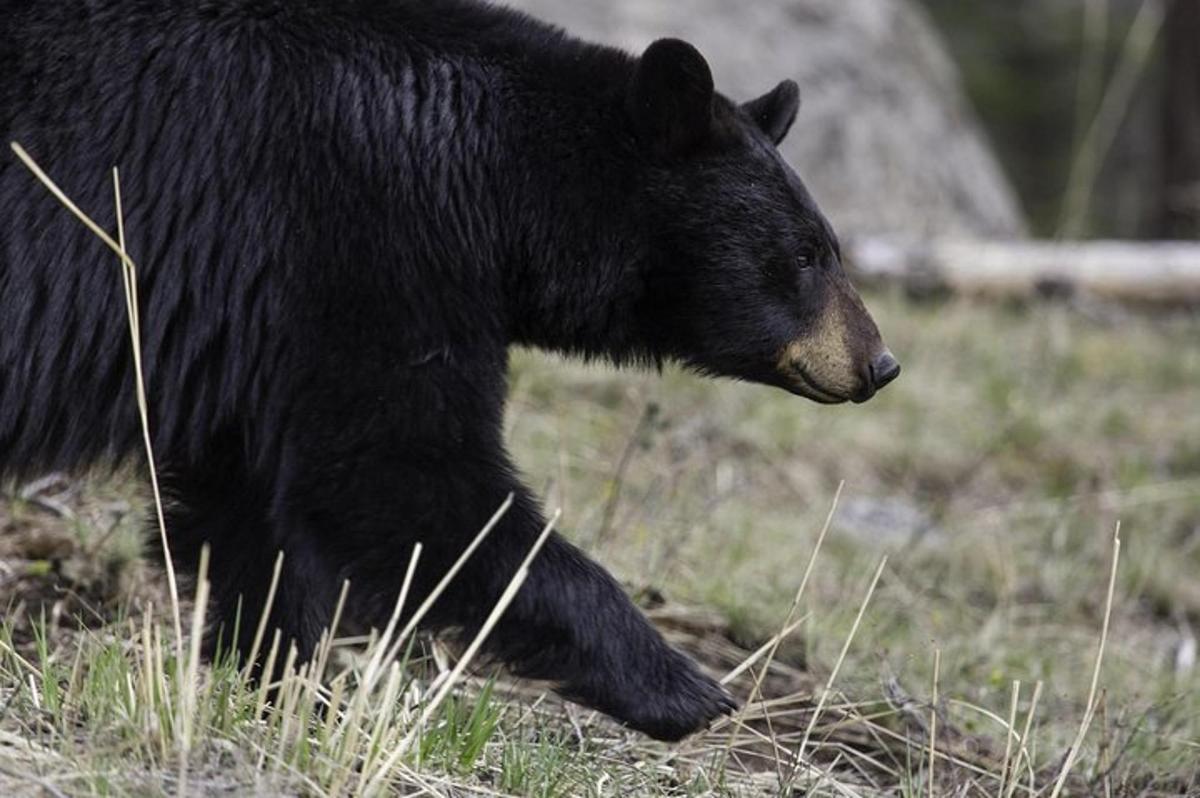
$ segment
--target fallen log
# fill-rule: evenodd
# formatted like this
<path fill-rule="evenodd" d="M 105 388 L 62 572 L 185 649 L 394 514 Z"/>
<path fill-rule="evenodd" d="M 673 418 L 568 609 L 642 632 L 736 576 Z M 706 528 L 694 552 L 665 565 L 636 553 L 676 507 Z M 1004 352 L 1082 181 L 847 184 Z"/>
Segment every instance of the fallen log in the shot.
<path fill-rule="evenodd" d="M 848 241 L 844 254 L 847 267 L 864 284 L 898 284 L 915 295 L 959 294 L 1001 299 L 1083 295 L 1122 302 L 1183 305 L 1200 305 L 1200 242 L 1069 241 L 995 241 L 941 240 L 918 242 L 879 238 Z"/>

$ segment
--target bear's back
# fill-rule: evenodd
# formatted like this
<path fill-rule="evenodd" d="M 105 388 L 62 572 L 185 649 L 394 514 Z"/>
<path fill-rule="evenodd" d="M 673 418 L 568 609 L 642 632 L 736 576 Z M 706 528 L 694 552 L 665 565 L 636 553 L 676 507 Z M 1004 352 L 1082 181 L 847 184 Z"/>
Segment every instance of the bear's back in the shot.
<path fill-rule="evenodd" d="M 20 143 L 80 207 L 110 231 L 115 229 L 111 168 L 119 165 L 130 252 L 140 266 L 143 347 L 159 435 L 170 447 L 194 448 L 214 424 L 269 401 L 270 368 L 283 368 L 266 328 L 278 325 L 283 293 L 313 280 L 311 275 L 295 278 L 287 253 L 300 254 L 334 246 L 323 232 L 345 214 L 347 228 L 368 239 L 376 226 L 349 218 L 376 203 L 368 194 L 398 191 L 376 148 L 418 140 L 413 127 L 445 115 L 428 77 L 450 74 L 480 46 L 523 48 L 522 42 L 550 31 L 521 16 L 471 2 L 370 2 L 250 0 L 95 0 L 85 3 L 0 0 L 0 141 Z M 117 260 L 49 195 L 6 148 L 0 159 L 0 424 L 0 472 L 60 467 L 121 455 L 137 444 L 132 370 Z M 370 96 L 398 84 L 408 94 L 398 107 L 354 124 Z M 340 80 L 327 104 L 315 92 Z M 420 61 L 426 73 L 410 80 Z"/>

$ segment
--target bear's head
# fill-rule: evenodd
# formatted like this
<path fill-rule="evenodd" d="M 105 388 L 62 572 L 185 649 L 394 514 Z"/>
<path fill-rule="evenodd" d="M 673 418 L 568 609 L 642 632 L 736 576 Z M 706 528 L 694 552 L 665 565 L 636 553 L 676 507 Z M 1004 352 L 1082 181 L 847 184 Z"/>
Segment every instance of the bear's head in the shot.
<path fill-rule="evenodd" d="M 822 403 L 867 400 L 899 374 L 899 364 L 883 344 L 877 327 L 842 268 L 838 239 L 803 184 L 777 150 L 797 115 L 800 95 L 795 83 L 786 81 L 756 100 L 738 106 L 715 92 L 710 67 L 698 51 L 683 41 L 666 39 L 653 43 L 639 60 L 627 94 L 628 113 L 644 166 L 638 209 L 645 223 L 649 252 L 646 299 L 640 315 L 656 351 L 700 371 L 773 385 Z"/>

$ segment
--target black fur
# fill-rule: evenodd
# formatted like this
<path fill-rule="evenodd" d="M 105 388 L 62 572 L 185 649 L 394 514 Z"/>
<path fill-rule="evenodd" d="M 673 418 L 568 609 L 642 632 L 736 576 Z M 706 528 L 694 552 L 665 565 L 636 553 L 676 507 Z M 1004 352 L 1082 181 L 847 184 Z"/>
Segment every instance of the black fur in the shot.
<path fill-rule="evenodd" d="M 193 569 L 203 542 L 212 545 L 215 613 L 229 635 L 239 598 L 256 619 L 277 550 L 286 554 L 273 622 L 308 655 L 329 619 L 342 579 L 351 579 L 351 613 L 366 624 L 385 622 L 416 540 L 427 545 L 416 593 L 427 591 L 510 492 L 516 503 L 434 612 L 431 626 L 476 630 L 544 523 L 535 500 L 519 479 L 501 440 L 508 345 L 525 344 L 628 364 L 675 359 L 704 372 L 779 384 L 772 371 L 779 349 L 805 330 L 841 281 L 831 230 L 772 145 L 795 113 L 789 90 L 746 111 L 713 92 L 707 64 L 688 44 L 661 42 L 646 60 L 578 41 L 522 15 L 465 0 L 0 0 L 0 138 L 21 143 L 92 217 L 115 230 L 110 167 L 120 165 L 130 253 L 140 266 L 142 334 L 153 438 L 173 503 L 168 526 L 179 563 Z M 7 150 L 0 157 L 0 473 L 11 475 L 121 461 L 138 453 L 139 432 L 117 259 L 59 206 Z M 728 694 L 661 639 L 603 569 L 554 536 L 491 641 L 491 650 L 522 675 L 555 681 L 562 693 L 657 737 L 677 739 L 732 708 Z M 245 652 L 253 623 L 242 622 L 237 647 Z M 814 252 L 821 270 L 796 266 Z"/>

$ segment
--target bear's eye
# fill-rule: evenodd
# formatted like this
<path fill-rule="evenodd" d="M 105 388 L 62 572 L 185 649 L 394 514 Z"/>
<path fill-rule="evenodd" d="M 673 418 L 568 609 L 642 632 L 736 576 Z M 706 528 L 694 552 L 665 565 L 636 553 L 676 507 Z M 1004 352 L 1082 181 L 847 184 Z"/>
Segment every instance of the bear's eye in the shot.
<path fill-rule="evenodd" d="M 814 258 L 811 252 L 803 252 L 796 256 L 797 267 L 801 270 L 806 270 L 812 267 L 814 262 Z"/>

